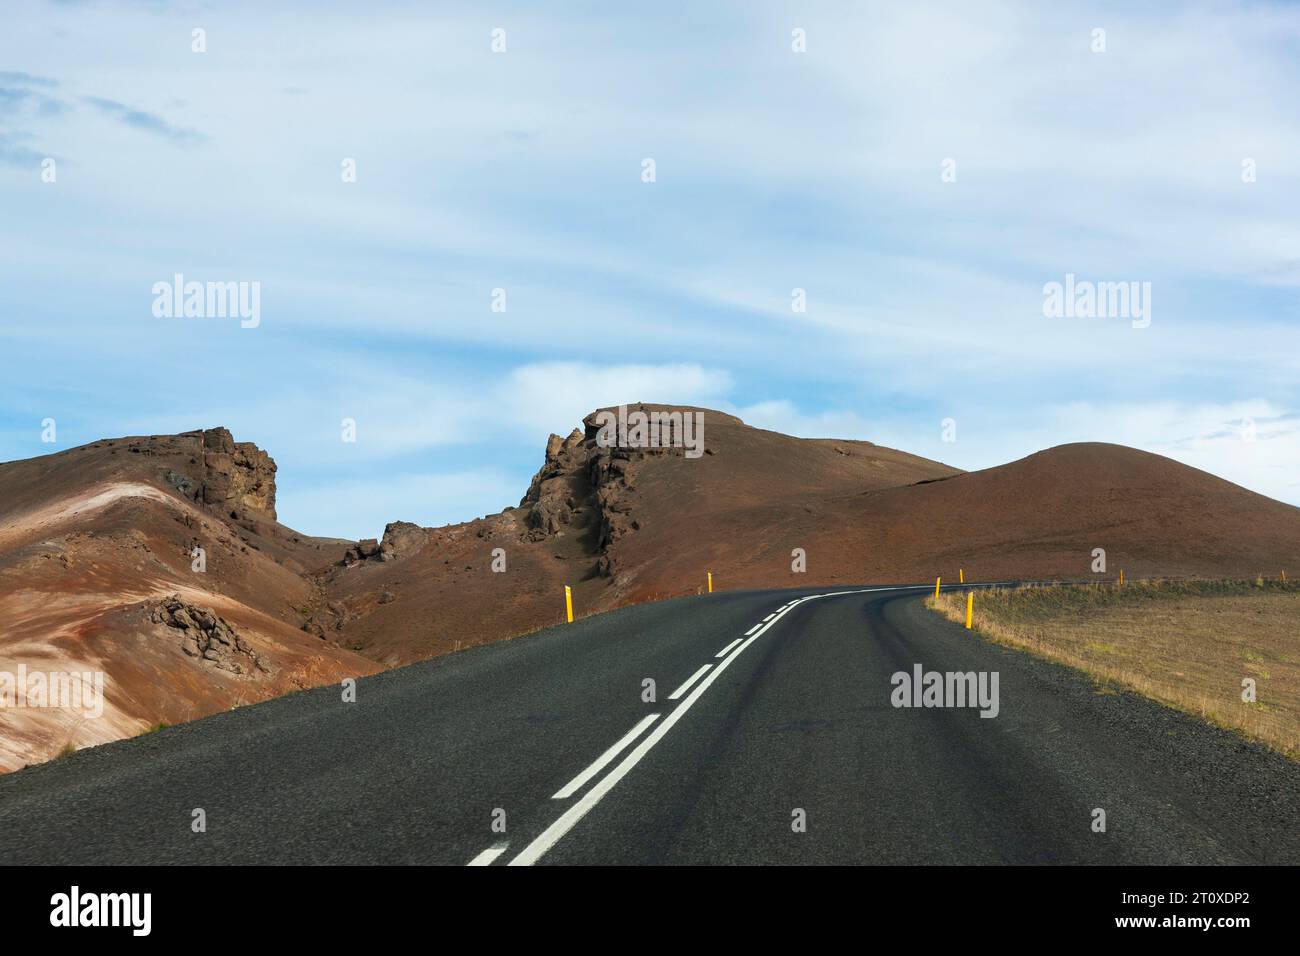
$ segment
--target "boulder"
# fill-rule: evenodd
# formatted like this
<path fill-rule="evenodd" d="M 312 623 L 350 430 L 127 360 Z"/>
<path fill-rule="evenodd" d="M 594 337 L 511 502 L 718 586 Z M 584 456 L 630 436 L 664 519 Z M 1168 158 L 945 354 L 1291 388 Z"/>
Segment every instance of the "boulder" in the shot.
<path fill-rule="evenodd" d="M 386 561 L 398 560 L 412 556 L 424 548 L 428 541 L 428 531 L 412 522 L 396 521 L 388 524 L 385 528 L 382 541 L 379 547 L 379 558 Z"/>

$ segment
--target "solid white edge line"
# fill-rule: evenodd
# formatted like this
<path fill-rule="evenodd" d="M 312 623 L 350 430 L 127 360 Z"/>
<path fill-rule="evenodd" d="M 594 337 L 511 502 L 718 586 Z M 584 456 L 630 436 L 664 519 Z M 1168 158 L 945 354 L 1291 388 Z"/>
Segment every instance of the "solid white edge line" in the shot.
<path fill-rule="evenodd" d="M 553 795 L 552 799 L 566 799 L 587 783 L 653 723 L 660 716 L 657 712 L 645 716 L 626 734 L 565 786 Z"/>
<path fill-rule="evenodd" d="M 700 668 L 673 692 L 668 697 L 669 700 L 675 700 L 679 698 L 705 673 L 711 668 L 712 664 L 705 664 Z"/>
<path fill-rule="evenodd" d="M 509 845 L 508 840 L 494 845 L 483 851 L 466 864 L 468 866 L 488 866 L 498 857 L 505 852 Z"/>
<path fill-rule="evenodd" d="M 742 642 L 743 638 L 737 638 L 725 647 L 714 656 L 717 658 L 723 658 L 735 647 Z"/>

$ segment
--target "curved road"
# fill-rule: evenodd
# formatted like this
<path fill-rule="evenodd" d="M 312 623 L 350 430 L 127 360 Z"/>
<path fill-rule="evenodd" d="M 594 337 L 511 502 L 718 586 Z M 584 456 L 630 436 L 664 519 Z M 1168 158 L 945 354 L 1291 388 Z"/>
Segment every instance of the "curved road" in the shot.
<path fill-rule="evenodd" d="M 0 778 L 0 863 L 492 863 L 1300 863 L 1300 765 L 1132 694 L 1100 694 L 1087 676 L 984 641 L 923 609 L 919 588 L 727 592 L 632 607 L 360 680 L 355 703 L 344 703 L 338 687 L 325 687 L 77 754 Z M 998 673 L 998 713 L 986 719 L 973 707 L 892 707 L 893 676 L 923 671 Z M 1106 813 L 1106 833 L 1093 832 L 1094 808 Z M 206 833 L 191 828 L 196 807 L 206 814 Z M 654 702 L 645 701 L 647 679 L 654 681 Z"/>

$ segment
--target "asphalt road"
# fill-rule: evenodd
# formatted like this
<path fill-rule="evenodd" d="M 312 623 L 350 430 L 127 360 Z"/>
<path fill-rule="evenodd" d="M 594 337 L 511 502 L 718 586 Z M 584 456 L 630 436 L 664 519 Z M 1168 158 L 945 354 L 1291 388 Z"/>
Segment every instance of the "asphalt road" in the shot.
<path fill-rule="evenodd" d="M 770 863 L 1300 863 L 1300 766 L 1237 737 L 1133 695 L 1103 693 L 1077 672 L 992 645 L 923 609 L 920 589 L 726 592 L 629 608 L 360 680 L 355 703 L 344 703 L 339 687 L 321 688 L 77 754 L 0 778 L 0 863 L 130 864 L 135 863 L 743 864 Z M 985 718 L 973 707 L 904 708 L 891 705 L 894 673 L 925 671 L 998 673 L 998 716 Z M 1106 811 L 1106 832 L 1093 832 L 1095 808 Z M 205 811 L 206 833 L 192 829 L 195 808 Z M 655 701 L 644 701 L 646 679 L 655 681 Z"/>

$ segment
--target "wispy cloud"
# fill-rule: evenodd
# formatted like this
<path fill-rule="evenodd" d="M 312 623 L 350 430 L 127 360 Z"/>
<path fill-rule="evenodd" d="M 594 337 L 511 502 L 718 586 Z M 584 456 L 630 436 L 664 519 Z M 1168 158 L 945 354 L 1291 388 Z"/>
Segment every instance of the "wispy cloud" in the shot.
<path fill-rule="evenodd" d="M 30 135 L 19 132 L 7 133 L 0 130 L 0 163 L 17 167 L 27 167 L 34 170 L 48 155 L 28 147 L 25 143 L 31 139 Z"/>
<path fill-rule="evenodd" d="M 14 86 L 0 86 L 0 117 L 8 118 L 20 114 L 46 118 L 58 116 L 66 112 L 68 107 L 66 102 L 38 91 Z"/>
<path fill-rule="evenodd" d="M 205 139 L 204 135 L 196 130 L 178 127 L 173 125 L 157 114 L 138 109 L 117 101 L 100 97 L 85 97 L 84 101 L 101 112 L 132 128 L 164 137 L 179 143 L 194 143 Z"/>
<path fill-rule="evenodd" d="M 59 85 L 58 81 L 52 78 L 36 75 L 21 71 L 0 71 L 0 83 L 8 83 L 41 87 L 46 88 L 53 88 Z"/>

